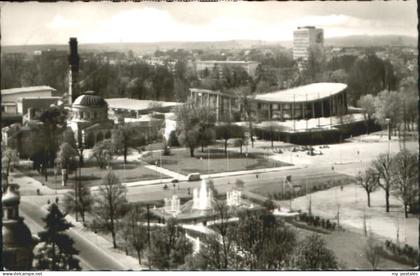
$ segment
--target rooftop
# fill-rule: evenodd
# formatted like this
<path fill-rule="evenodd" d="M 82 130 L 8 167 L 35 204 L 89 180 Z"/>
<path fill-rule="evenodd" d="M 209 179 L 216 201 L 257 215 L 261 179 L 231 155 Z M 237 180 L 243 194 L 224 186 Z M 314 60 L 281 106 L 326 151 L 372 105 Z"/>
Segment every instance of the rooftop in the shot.
<path fill-rule="evenodd" d="M 306 85 L 297 87 L 284 90 L 277 91 L 269 93 L 256 95 L 254 99 L 258 101 L 269 102 L 278 102 L 282 103 L 293 102 L 304 102 L 315 101 L 332 96 L 341 92 L 347 88 L 347 85 L 342 83 L 313 83 Z"/>
<path fill-rule="evenodd" d="M 234 61 L 230 60 L 224 61 L 211 60 L 207 60 L 205 61 L 198 61 L 196 62 L 205 63 L 213 63 L 230 64 L 241 64 L 258 63 L 255 61 Z"/>
<path fill-rule="evenodd" d="M 143 100 L 127 98 L 111 98 L 109 99 L 105 99 L 105 100 L 108 104 L 109 108 L 114 109 L 133 110 L 137 111 L 138 110 L 146 110 L 158 107 L 167 107 L 179 105 L 181 103 L 175 102 L 156 101 L 150 100 Z"/>
<path fill-rule="evenodd" d="M 1 91 L 1 95 L 8 95 L 15 94 L 32 92 L 45 91 L 45 90 L 50 91 L 55 91 L 57 90 L 49 86 L 33 86 L 31 87 L 25 87 L 6 89 L 2 89 Z"/>

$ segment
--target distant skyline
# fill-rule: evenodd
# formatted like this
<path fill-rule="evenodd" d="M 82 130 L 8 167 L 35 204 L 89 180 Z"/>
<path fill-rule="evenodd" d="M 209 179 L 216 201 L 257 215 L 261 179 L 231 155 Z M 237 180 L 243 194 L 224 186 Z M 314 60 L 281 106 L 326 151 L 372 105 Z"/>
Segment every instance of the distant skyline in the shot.
<path fill-rule="evenodd" d="M 332 2 L 270 2 L 218 2 L 207 3 L 191 2 L 187 3 L 177 2 L 148 2 L 132 3 L 92 2 L 67 2 L 45 3 L 34 2 L 18 3 L 5 2 L 1 3 L 1 45 L 66 44 L 70 36 L 78 37 L 79 43 L 134 42 L 191 41 L 257 40 L 270 41 L 285 41 L 292 40 L 294 30 L 299 26 L 313 25 L 324 29 L 325 38 L 354 35 L 398 35 L 417 36 L 417 1 L 412 1 Z"/>

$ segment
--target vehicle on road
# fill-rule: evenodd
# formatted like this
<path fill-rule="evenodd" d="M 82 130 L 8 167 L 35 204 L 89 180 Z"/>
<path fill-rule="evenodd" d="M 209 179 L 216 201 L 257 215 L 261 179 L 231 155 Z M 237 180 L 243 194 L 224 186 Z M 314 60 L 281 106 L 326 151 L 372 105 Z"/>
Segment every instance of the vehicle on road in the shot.
<path fill-rule="evenodd" d="M 196 181 L 201 180 L 201 178 L 200 173 L 192 173 L 187 175 L 187 180 L 190 181 Z"/>

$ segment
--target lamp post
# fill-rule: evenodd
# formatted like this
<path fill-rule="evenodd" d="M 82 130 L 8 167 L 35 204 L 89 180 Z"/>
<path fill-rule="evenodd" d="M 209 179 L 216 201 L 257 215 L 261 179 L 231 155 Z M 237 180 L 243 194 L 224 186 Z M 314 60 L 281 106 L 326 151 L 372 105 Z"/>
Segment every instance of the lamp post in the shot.
<path fill-rule="evenodd" d="M 388 118 L 385 119 L 385 120 L 387 124 L 388 130 L 388 158 L 389 160 L 390 152 L 390 146 L 391 134 L 390 121 L 392 121 Z"/>

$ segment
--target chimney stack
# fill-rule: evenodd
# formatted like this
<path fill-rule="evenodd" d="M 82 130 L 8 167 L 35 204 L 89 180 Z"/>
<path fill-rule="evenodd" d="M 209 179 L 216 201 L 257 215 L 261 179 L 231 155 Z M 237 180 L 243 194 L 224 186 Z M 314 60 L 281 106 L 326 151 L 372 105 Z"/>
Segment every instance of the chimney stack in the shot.
<path fill-rule="evenodd" d="M 78 45 L 77 38 L 72 37 L 69 41 L 70 50 L 69 61 L 70 68 L 69 73 L 69 91 L 68 95 L 69 99 L 69 104 L 71 105 L 76 98 L 78 97 L 79 93 L 78 77 L 79 69 L 79 64 Z"/>

